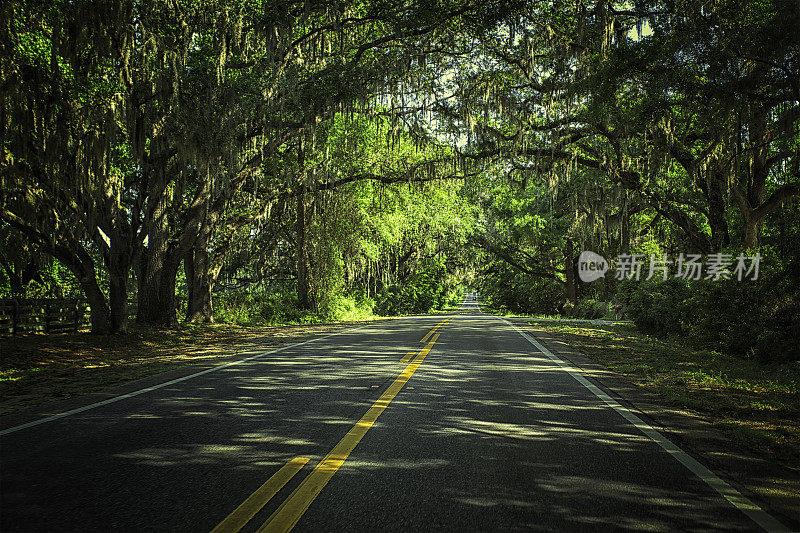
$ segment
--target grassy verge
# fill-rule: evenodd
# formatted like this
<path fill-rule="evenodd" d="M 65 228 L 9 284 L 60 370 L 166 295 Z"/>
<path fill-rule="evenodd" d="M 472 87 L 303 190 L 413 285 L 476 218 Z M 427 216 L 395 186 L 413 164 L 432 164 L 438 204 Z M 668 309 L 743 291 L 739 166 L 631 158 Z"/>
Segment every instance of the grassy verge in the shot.
<path fill-rule="evenodd" d="M 678 339 L 661 340 L 639 333 L 633 325 L 608 325 L 557 323 L 532 319 L 531 323 L 538 328 L 563 339 L 590 358 L 627 377 L 636 384 L 658 393 L 673 405 L 700 413 L 743 445 L 795 468 L 800 468 L 800 365 L 793 363 L 766 365 L 710 351 L 692 349 Z"/>
<path fill-rule="evenodd" d="M 106 388 L 189 364 L 203 362 L 234 355 L 253 348 L 266 349 L 283 344 L 296 342 L 312 336 L 355 325 L 355 322 L 329 324 L 314 324 L 268 327 L 243 327 L 228 325 L 189 326 L 167 331 L 135 327 L 127 335 L 91 335 L 86 333 L 59 335 L 32 334 L 15 336 L 0 336 L 0 415 L 35 407 L 51 401 L 100 391 Z"/>

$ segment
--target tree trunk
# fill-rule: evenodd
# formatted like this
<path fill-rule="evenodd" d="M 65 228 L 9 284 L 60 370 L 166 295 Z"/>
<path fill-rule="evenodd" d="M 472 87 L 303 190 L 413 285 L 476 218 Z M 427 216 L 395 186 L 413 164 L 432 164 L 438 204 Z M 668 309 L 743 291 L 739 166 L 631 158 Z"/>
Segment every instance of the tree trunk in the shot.
<path fill-rule="evenodd" d="M 176 313 L 175 284 L 180 260 L 175 258 L 175 254 L 170 254 L 170 249 L 168 241 L 168 230 L 166 221 L 168 200 L 165 196 L 158 200 L 152 216 L 148 221 L 148 244 L 142 251 L 141 262 L 141 273 L 139 281 L 137 323 L 151 325 L 159 327 L 173 327 L 177 324 Z"/>
<path fill-rule="evenodd" d="M 159 327 L 173 327 L 177 324 L 175 288 L 177 273 L 180 261 L 175 261 L 173 257 L 165 257 L 160 254 L 144 254 L 152 256 L 143 269 L 143 276 L 139 287 L 138 300 L 137 323 L 151 325 Z"/>
<path fill-rule="evenodd" d="M 183 261 L 187 290 L 186 319 L 191 322 L 194 308 L 195 288 L 196 279 L 194 259 L 194 250 L 190 250 L 185 256 Z"/>
<path fill-rule="evenodd" d="M 745 189 L 734 189 L 743 219 L 742 240 L 744 247 L 748 250 L 757 250 L 760 246 L 760 239 L 763 226 L 763 216 L 758 216 L 755 212 L 764 202 L 766 182 L 769 171 L 769 167 L 767 161 L 769 153 L 769 143 L 766 138 L 767 116 L 767 108 L 761 105 L 751 104 L 749 108 L 750 116 L 748 131 L 752 146 L 748 163 L 748 174 Z"/>
<path fill-rule="evenodd" d="M 188 294 L 186 317 L 189 322 L 201 322 L 210 323 L 214 321 L 213 314 L 212 292 L 219 269 L 213 269 L 210 260 L 208 250 L 211 233 L 210 228 L 203 228 L 193 248 L 185 255 L 184 262 Z"/>
<path fill-rule="evenodd" d="M 206 270 L 205 274 L 199 265 L 195 265 L 192 269 L 193 278 L 190 280 L 187 276 L 187 283 L 189 291 L 189 298 L 187 305 L 186 317 L 189 322 L 198 323 L 214 323 L 212 294 L 214 282 L 211 278 L 210 272 Z M 188 261 L 193 254 L 188 254 L 184 261 Z"/>
<path fill-rule="evenodd" d="M 110 273 L 109 297 L 110 305 L 110 328 L 112 333 L 127 333 L 128 310 L 127 297 L 128 299 L 127 275 L 127 271 L 123 273 Z"/>
<path fill-rule="evenodd" d="M 707 199 L 709 207 L 708 221 L 711 232 L 711 244 L 714 252 L 718 251 L 730 244 L 730 237 L 728 225 L 725 215 L 726 205 L 726 194 L 728 190 L 728 180 L 726 175 L 722 172 L 715 170 L 710 170 L 711 174 L 709 175 Z"/>
<path fill-rule="evenodd" d="M 783 185 L 773 192 L 769 198 L 754 206 L 751 200 L 736 182 L 732 186 L 743 220 L 742 242 L 748 250 L 757 250 L 760 245 L 760 240 L 764 222 L 766 216 L 785 201 L 791 198 L 800 197 L 800 184 L 792 183 Z"/>
<path fill-rule="evenodd" d="M 110 242 L 110 249 L 108 269 L 109 277 L 110 328 L 112 333 L 126 333 L 128 320 L 128 281 L 132 260 L 132 252 L 128 246 L 128 242 L 119 235 L 115 235 Z"/>
<path fill-rule="evenodd" d="M 571 239 L 568 239 L 567 242 L 564 255 L 564 264 L 566 287 L 566 300 L 574 307 L 576 303 L 576 289 L 574 265 L 574 245 Z"/>
<path fill-rule="evenodd" d="M 760 238 L 763 226 L 763 220 L 755 217 L 747 213 L 743 213 L 743 244 L 746 250 L 758 250 L 760 247 Z"/>
<path fill-rule="evenodd" d="M 193 199 L 183 207 L 184 200 L 182 174 L 176 179 L 174 189 L 160 187 L 166 180 L 162 173 L 160 181 L 154 181 L 152 188 L 155 199 L 148 209 L 148 215 L 144 224 L 147 229 L 148 245 L 142 249 L 139 281 L 139 306 L 136 322 L 161 327 L 172 327 L 177 324 L 175 291 L 177 274 L 183 259 L 195 246 L 201 233 L 214 225 L 208 220 L 210 212 L 214 209 L 215 217 L 225 206 L 225 198 L 219 199 L 219 207 L 213 208 L 212 185 L 214 176 L 207 172 L 205 179 L 193 193 Z M 168 225 L 169 213 L 175 214 L 174 220 Z M 208 238 L 203 247 L 207 252 Z M 155 172 L 163 172 L 162 168 Z"/>
<path fill-rule="evenodd" d="M 109 309 L 106 303 L 105 297 L 94 279 L 85 281 L 81 279 L 81 284 L 89 306 L 90 310 L 91 334 L 106 334 L 111 333 L 111 318 Z"/>
<path fill-rule="evenodd" d="M 305 202 L 305 196 L 303 191 L 301 190 L 297 197 L 297 219 L 296 223 L 297 241 L 297 288 L 298 304 L 301 309 L 308 310 L 312 308 L 311 293 L 309 274 L 310 269 L 307 245 Z"/>
<path fill-rule="evenodd" d="M 111 332 L 111 315 L 104 295 L 98 284 L 96 274 L 93 266 L 90 262 L 90 257 L 86 254 L 83 262 L 79 257 L 85 254 L 77 254 L 76 261 L 65 261 L 66 257 L 62 256 L 58 258 L 71 270 L 78 280 L 87 299 L 90 310 L 91 334 L 107 334 Z"/>
<path fill-rule="evenodd" d="M 296 221 L 297 243 L 297 288 L 298 306 L 304 310 L 310 310 L 313 306 L 310 282 L 310 269 L 307 238 L 306 220 L 305 180 L 304 143 L 302 137 L 300 140 L 298 154 L 298 164 L 301 174 L 297 199 Z"/>

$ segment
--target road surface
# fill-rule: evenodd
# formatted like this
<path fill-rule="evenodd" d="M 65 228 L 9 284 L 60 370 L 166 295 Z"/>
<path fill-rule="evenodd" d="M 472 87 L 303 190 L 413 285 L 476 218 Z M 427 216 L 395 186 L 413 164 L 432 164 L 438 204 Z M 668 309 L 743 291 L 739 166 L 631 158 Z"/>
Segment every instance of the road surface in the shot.
<path fill-rule="evenodd" d="M 547 353 L 520 326 L 480 312 L 473 300 L 450 314 L 401 318 L 370 324 L 248 359 L 172 383 L 34 425 L 6 428 L 0 435 L 2 508 L 1 531 L 279 531 L 294 527 L 294 531 L 486 531 L 509 530 L 558 531 L 742 531 L 779 530 L 781 525 L 676 447 L 562 361 Z"/>

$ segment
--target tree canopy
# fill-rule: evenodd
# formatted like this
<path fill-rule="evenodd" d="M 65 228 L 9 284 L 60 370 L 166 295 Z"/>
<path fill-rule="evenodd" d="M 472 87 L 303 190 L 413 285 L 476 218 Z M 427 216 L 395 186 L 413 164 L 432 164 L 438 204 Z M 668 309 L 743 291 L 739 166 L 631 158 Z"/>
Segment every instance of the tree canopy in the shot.
<path fill-rule="evenodd" d="M 800 188 L 800 8 L 794 0 L 649 1 L 363 1 L 161 0 L 55 1 L 11 0 L 0 7 L 0 100 L 0 232 L 3 291 L 14 295 L 78 292 L 89 302 L 93 332 L 125 332 L 133 304 L 137 323 L 168 327 L 178 320 L 207 321 L 230 316 L 229 302 L 261 298 L 259 316 L 339 316 L 347 309 L 380 314 L 422 312 L 454 301 L 464 286 L 479 287 L 495 306 L 521 311 L 576 313 L 591 301 L 627 308 L 631 295 L 625 281 L 609 277 L 592 285 L 575 278 L 578 253 L 590 249 L 606 257 L 761 253 L 766 277 L 783 299 L 759 304 L 763 319 L 798 311 L 798 200 Z"/>

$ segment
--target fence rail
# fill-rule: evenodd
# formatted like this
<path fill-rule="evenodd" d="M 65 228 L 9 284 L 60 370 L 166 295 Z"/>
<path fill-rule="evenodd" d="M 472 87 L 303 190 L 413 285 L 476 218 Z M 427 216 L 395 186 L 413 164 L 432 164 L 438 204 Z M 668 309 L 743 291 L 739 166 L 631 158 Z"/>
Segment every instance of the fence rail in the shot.
<path fill-rule="evenodd" d="M 85 300 L 64 298 L 0 298 L 0 334 L 7 333 L 13 334 L 30 332 L 59 333 L 76 332 L 83 327 L 90 325 L 88 310 L 88 304 Z M 128 300 L 127 309 L 127 316 L 129 321 L 133 320 L 136 315 L 138 307 L 138 302 L 135 297 Z M 179 315 L 185 310 L 187 298 L 183 296 L 176 296 L 176 307 Z"/>
<path fill-rule="evenodd" d="M 85 321 L 86 303 L 76 299 L 0 299 L 0 333 L 13 333 L 33 332 L 56 333 L 76 332 Z"/>

